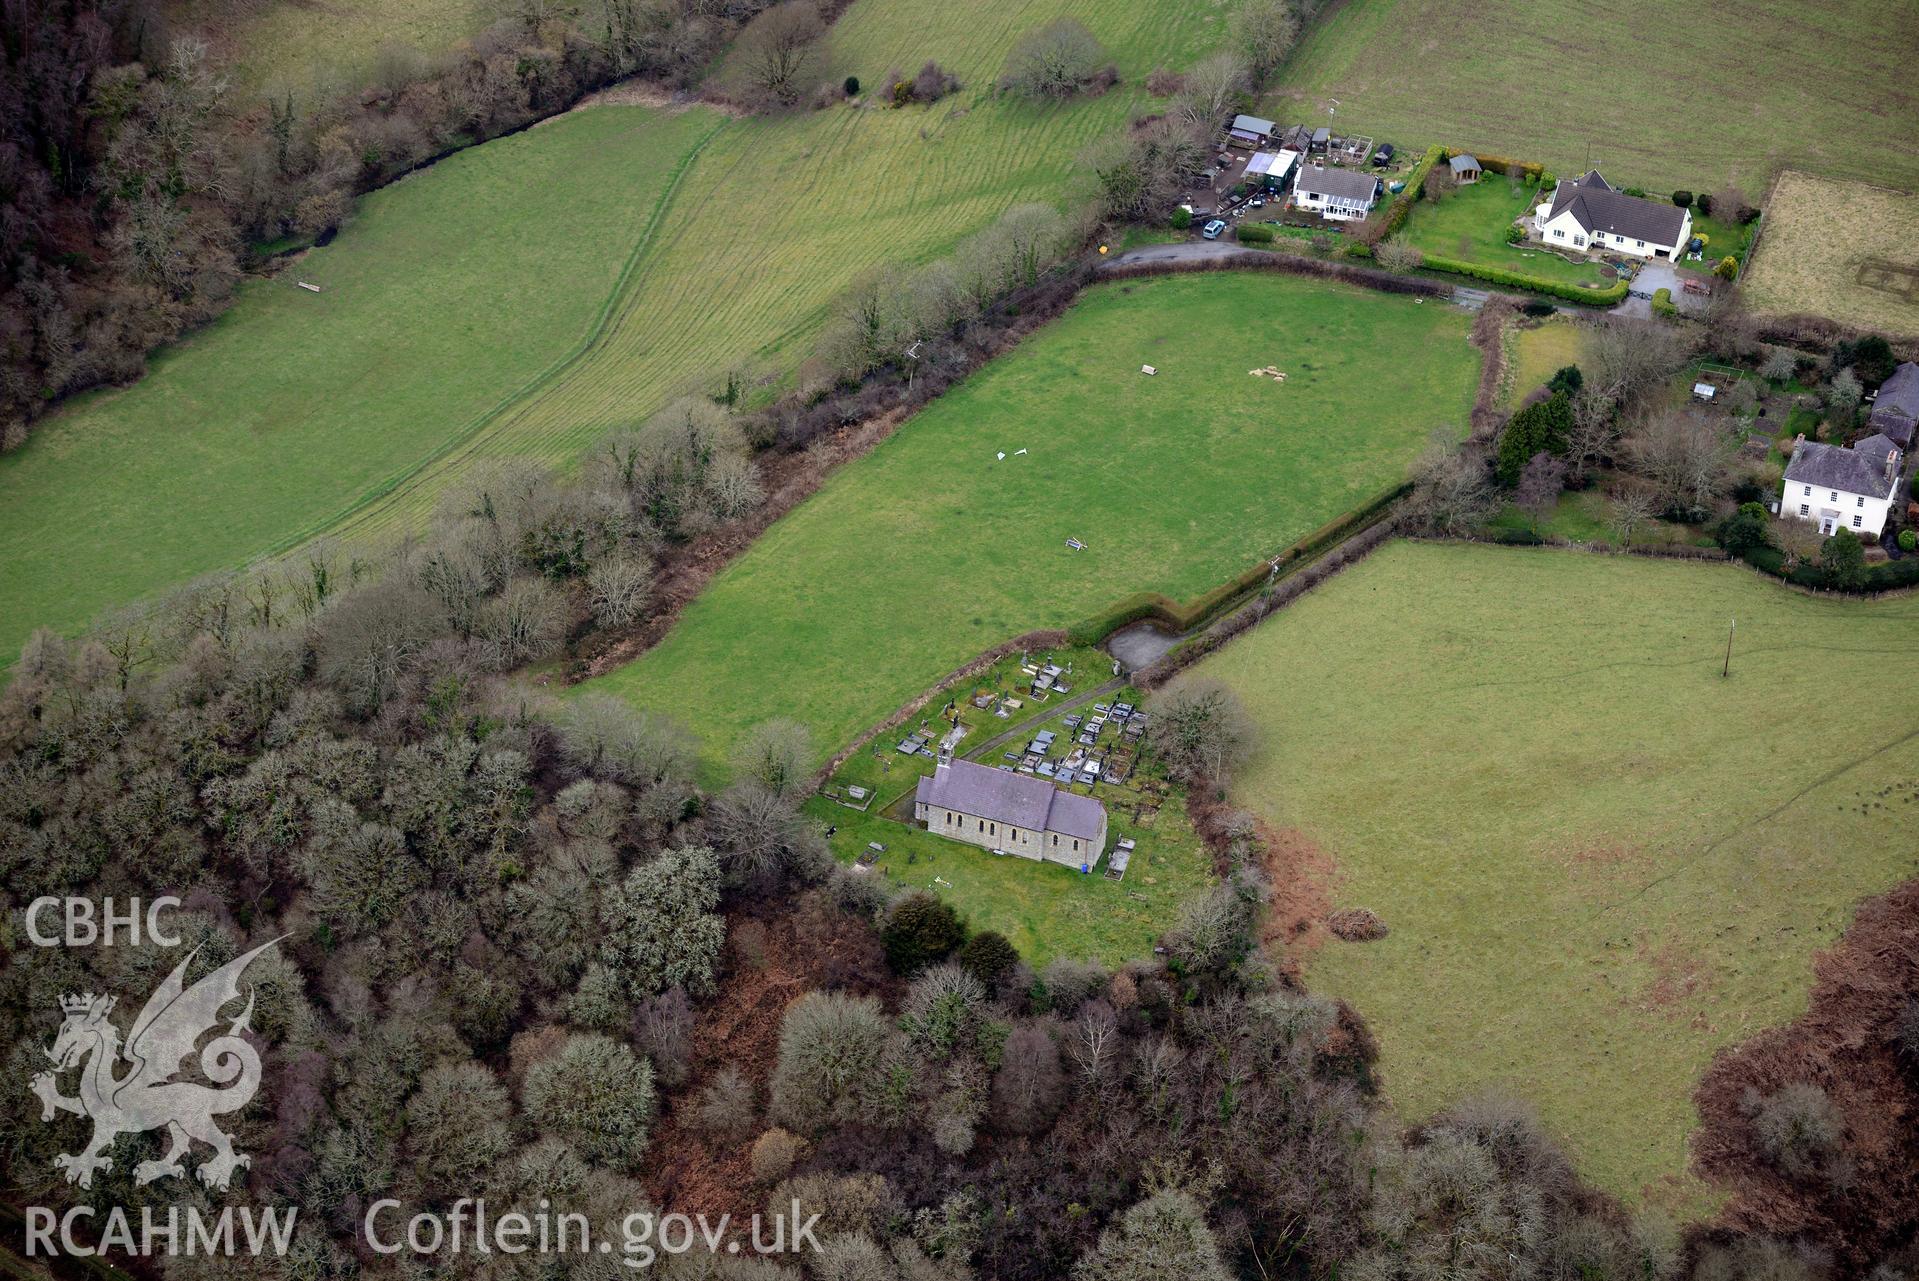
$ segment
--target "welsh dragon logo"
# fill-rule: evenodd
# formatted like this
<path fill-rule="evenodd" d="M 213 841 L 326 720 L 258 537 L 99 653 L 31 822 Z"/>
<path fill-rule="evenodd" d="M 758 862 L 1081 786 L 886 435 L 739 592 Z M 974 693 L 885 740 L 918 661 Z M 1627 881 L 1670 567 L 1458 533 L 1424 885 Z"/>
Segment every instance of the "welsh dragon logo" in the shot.
<path fill-rule="evenodd" d="M 186 1173 L 181 1161 L 195 1140 L 212 1148 L 214 1154 L 194 1171 L 207 1187 L 225 1191 L 236 1169 L 250 1165 L 250 1157 L 235 1152 L 230 1138 L 212 1118 L 242 1109 L 254 1096 L 263 1074 L 258 1052 L 239 1034 L 248 1029 L 255 1001 L 249 989 L 246 1006 L 224 1032 L 199 1049 L 199 1069 L 219 1088 L 172 1079 L 205 1033 L 219 1023 L 222 1008 L 240 997 L 239 976 L 257 956 L 280 941 L 275 939 L 225 964 L 187 988 L 183 978 L 198 948 L 189 954 L 148 999 L 122 1045 L 120 1032 L 108 1018 L 116 998 L 89 994 L 61 998 L 64 1021 L 48 1054 L 55 1068 L 35 1075 L 29 1088 L 43 1101 L 42 1121 L 52 1121 L 60 1111 L 85 1116 L 95 1124 L 91 1140 L 79 1154 L 56 1156 L 54 1164 L 83 1189 L 91 1187 L 95 1171 L 113 1168 L 106 1153 L 120 1135 L 166 1128 L 171 1146 L 161 1159 L 140 1162 L 133 1171 L 137 1185 Z M 77 1098 L 59 1094 L 58 1074 L 80 1067 Z M 123 1075 L 114 1075 L 120 1064 L 129 1065 Z"/>

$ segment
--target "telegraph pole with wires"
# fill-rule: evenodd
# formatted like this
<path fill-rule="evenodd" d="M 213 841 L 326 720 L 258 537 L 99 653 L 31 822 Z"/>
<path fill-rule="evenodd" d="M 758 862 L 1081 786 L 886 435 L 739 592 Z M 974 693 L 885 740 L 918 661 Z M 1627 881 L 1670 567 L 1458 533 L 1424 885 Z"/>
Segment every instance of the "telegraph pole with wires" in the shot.
<path fill-rule="evenodd" d="M 1732 651 L 1734 631 L 1736 630 L 1736 617 L 1731 620 L 1729 627 L 1727 644 L 1724 663 L 1722 667 L 1722 679 L 1729 677 L 1730 659 Z"/>

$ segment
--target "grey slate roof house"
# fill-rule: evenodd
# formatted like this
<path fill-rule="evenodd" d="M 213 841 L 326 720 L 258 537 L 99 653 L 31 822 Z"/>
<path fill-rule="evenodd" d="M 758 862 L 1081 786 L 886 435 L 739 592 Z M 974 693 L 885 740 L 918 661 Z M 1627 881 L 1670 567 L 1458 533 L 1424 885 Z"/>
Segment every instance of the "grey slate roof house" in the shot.
<path fill-rule="evenodd" d="M 1075 867 L 1088 867 L 1097 862 L 1104 848 L 1108 820 L 1103 805 L 1095 799 L 1062 790 L 1036 777 L 956 759 L 939 763 L 933 775 L 920 779 L 915 795 L 915 820 L 924 823 L 929 832 L 994 850 Z"/>
<path fill-rule="evenodd" d="M 1691 234 L 1690 212 L 1671 204 L 1628 195 L 1614 188 L 1594 169 L 1575 181 L 1559 181 L 1550 202 L 1538 205 L 1533 222 L 1545 241 L 1577 249 L 1609 249 L 1641 256 L 1678 260 Z"/>
<path fill-rule="evenodd" d="M 1878 389 L 1869 420 L 1869 427 L 1893 440 L 1902 450 L 1911 448 L 1919 419 L 1919 364 L 1905 361 Z"/>
<path fill-rule="evenodd" d="M 1378 199 L 1381 184 L 1378 178 L 1363 172 L 1312 165 L 1301 167 L 1294 185 L 1295 203 L 1302 209 L 1336 220 L 1350 220 L 1364 217 Z"/>
<path fill-rule="evenodd" d="M 1878 539 L 1898 490 L 1904 458 L 1900 447 L 1886 435 L 1873 434 L 1847 448 L 1808 441 L 1800 436 L 1784 475 L 1780 512 L 1782 517 L 1816 521 L 1825 535 L 1845 527 L 1867 539 Z"/>

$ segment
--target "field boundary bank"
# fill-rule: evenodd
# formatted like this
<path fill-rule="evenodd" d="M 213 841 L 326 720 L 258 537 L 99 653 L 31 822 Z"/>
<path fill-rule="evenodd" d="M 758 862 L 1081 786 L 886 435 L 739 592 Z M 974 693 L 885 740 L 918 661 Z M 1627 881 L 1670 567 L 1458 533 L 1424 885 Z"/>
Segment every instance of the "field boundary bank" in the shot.
<path fill-rule="evenodd" d="M 1263 560 L 1183 607 L 1158 593 L 1140 593 L 1137 604 L 1123 603 L 1069 629 L 1034 629 L 993 646 L 938 679 L 853 739 L 812 777 L 815 792 L 860 750 L 922 710 L 945 687 L 985 670 L 1010 654 L 1029 649 L 1098 642 L 1120 627 L 1149 618 L 1188 634 L 1212 619 L 1221 620 L 1213 626 L 1229 623 L 1240 615 L 1220 616 L 1270 581 L 1287 585 L 1309 576 L 1304 572 L 1323 566 L 1356 545 L 1363 547 L 1290 595 L 1259 596 L 1248 609 L 1272 600 L 1269 613 L 1368 553 L 1395 532 L 1397 509 L 1413 486 L 1405 481 L 1336 519 L 1269 560 Z M 1164 657 L 1131 673 L 1133 682 L 1143 688 L 1157 688 L 1176 671 L 1196 660 L 1211 629 L 1198 636 L 1188 636 Z M 1114 618 L 1120 619 L 1089 641 L 1086 630 Z M 1168 668 L 1169 660 L 1190 651 L 1190 655 Z M 1194 620 L 1181 625 L 1180 615 Z"/>
<path fill-rule="evenodd" d="M 582 339 L 527 382 L 479 414 L 425 456 L 396 473 L 332 515 L 282 539 L 243 564 L 249 565 L 276 558 L 312 539 L 328 534 L 348 535 L 368 509 L 388 499 L 410 491 L 424 474 L 469 444 L 502 417 L 529 402 L 600 345 L 649 255 L 658 231 L 685 178 L 700 154 L 731 121 L 724 117 L 695 142 L 679 160 L 600 309 Z"/>
<path fill-rule="evenodd" d="M 1021 634 L 991 647 L 942 676 L 866 730 L 859 733 L 810 779 L 810 785 L 815 792 L 850 759 L 875 739 L 895 728 L 925 708 L 936 695 L 948 685 L 978 674 L 1012 653 L 1035 648 L 1056 648 L 1068 643 L 1069 635 L 1065 629 L 1038 629 Z"/>

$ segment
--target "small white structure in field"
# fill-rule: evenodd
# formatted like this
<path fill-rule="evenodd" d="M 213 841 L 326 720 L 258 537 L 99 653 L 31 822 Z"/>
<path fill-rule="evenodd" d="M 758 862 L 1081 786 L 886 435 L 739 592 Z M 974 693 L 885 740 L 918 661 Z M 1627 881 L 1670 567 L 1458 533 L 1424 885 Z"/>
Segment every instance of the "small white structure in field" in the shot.
<path fill-rule="evenodd" d="M 304 290 L 316 293 L 320 293 L 321 289 L 318 285 L 302 281 L 297 283 L 298 287 Z"/>
<path fill-rule="evenodd" d="M 1710 402 L 1715 398 L 1716 388 L 1708 383 L 1701 382 L 1693 384 L 1692 393 L 1695 398 L 1702 401 Z"/>
<path fill-rule="evenodd" d="M 1141 373 L 1145 375 L 1156 375 L 1157 371 L 1155 367 L 1149 364 L 1143 364 L 1141 367 Z"/>

